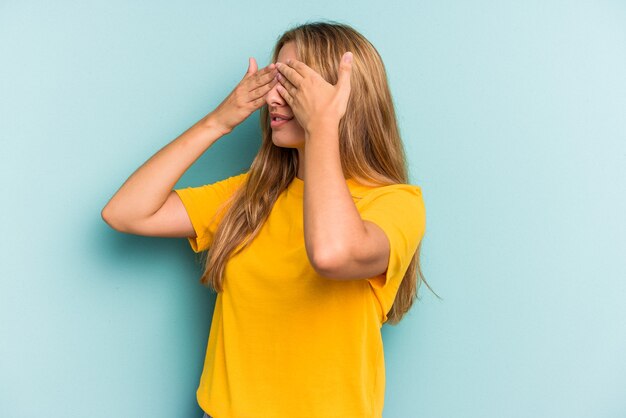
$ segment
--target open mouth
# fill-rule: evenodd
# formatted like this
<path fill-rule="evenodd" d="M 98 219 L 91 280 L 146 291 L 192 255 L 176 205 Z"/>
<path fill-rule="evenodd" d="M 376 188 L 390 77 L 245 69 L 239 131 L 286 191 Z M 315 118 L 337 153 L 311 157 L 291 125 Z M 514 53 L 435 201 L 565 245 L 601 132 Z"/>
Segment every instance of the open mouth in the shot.
<path fill-rule="evenodd" d="M 277 121 L 288 121 L 294 118 L 289 118 L 287 119 L 279 117 L 272 117 L 271 120 L 276 122 Z"/>

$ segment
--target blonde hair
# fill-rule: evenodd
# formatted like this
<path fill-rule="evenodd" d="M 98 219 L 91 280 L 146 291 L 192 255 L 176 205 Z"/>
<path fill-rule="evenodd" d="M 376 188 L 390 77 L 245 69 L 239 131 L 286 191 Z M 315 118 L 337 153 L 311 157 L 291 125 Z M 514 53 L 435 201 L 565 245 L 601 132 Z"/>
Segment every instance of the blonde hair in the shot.
<path fill-rule="evenodd" d="M 362 35 L 350 26 L 332 21 L 318 21 L 293 27 L 280 36 L 273 50 L 271 62 L 276 62 L 279 51 L 285 43 L 294 41 L 298 59 L 316 71 L 331 84 L 337 84 L 339 62 L 344 52 L 351 51 L 353 55 L 351 82 L 351 92 L 346 112 L 339 125 L 340 151 L 341 164 L 346 178 L 353 178 L 358 181 L 382 186 L 400 183 L 406 184 L 408 180 L 406 158 L 397 123 L 394 106 L 382 60 L 374 46 Z M 246 180 L 221 208 L 226 211 L 215 233 L 213 242 L 207 253 L 204 272 L 200 280 L 203 285 L 210 285 L 217 293 L 223 290 L 223 274 L 228 258 L 244 249 L 258 233 L 271 211 L 276 200 L 292 181 L 298 170 L 298 156 L 297 149 L 276 146 L 272 141 L 267 105 L 260 109 L 260 122 L 262 133 L 262 144 L 250 167 Z M 430 288 L 421 271 L 419 260 L 421 241 L 399 288 L 394 302 L 388 314 L 387 322 L 396 325 L 418 297 L 420 278 Z"/>

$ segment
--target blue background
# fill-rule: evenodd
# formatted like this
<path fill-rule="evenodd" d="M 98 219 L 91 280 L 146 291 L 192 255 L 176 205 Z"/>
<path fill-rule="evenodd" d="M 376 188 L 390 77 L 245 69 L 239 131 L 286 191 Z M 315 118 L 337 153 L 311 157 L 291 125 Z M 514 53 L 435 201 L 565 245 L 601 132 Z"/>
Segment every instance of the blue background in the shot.
<path fill-rule="evenodd" d="M 0 315 L 0 417 L 201 417 L 195 398 L 215 297 L 197 282 L 202 268 L 185 240 L 133 236 L 114 231 L 103 222 L 99 212 L 128 176 L 153 154 L 218 105 L 244 75 L 249 55 L 265 66 L 276 38 L 291 25 L 324 18 L 350 23 L 375 44 L 385 62 L 410 163 L 411 182 L 422 187 L 427 208 L 427 229 L 421 254 L 425 277 L 443 301 L 421 286 L 422 299 L 398 327 L 383 326 L 387 372 L 385 418 L 429 417 L 626 417 L 626 281 L 625 244 L 626 117 L 626 4 L 622 1 L 470 1 L 336 2 L 238 1 L 129 2 L 111 1 L 5 1 L 0 4 L 0 113 L 2 212 Z M 260 144 L 258 112 L 206 152 L 178 183 L 178 187 L 214 182 L 248 167 Z"/>

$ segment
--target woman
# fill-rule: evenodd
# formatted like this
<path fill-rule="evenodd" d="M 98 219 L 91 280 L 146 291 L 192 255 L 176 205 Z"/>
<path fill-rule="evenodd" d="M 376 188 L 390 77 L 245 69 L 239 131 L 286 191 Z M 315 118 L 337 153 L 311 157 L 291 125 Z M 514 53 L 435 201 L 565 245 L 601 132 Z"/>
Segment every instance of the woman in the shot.
<path fill-rule="evenodd" d="M 260 70 L 252 57 L 246 74 L 229 96 L 215 109 L 148 160 L 121 187 L 102 211 L 103 220 L 118 231 L 149 236 L 187 237 L 194 252 L 206 254 L 205 270 L 200 282 L 218 291 L 197 399 L 207 418 L 257 417 L 381 418 L 383 409 L 385 381 L 384 358 L 380 329 L 384 322 L 398 323 L 417 297 L 420 247 L 425 230 L 425 210 L 420 187 L 407 184 L 406 161 L 382 60 L 371 43 L 350 26 L 333 22 L 313 22 L 293 28 L 282 35 L 275 46 L 271 64 Z M 211 184 L 172 190 L 182 175 L 203 152 L 260 107 L 263 142 L 248 171 Z"/>

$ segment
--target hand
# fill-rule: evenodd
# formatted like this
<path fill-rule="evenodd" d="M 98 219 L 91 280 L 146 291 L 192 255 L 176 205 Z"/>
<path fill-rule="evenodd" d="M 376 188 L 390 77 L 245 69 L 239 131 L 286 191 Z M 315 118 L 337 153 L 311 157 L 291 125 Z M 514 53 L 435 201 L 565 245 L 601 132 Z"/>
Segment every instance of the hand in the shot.
<path fill-rule="evenodd" d="M 351 88 L 350 81 L 352 66 L 352 52 L 345 52 L 340 63 L 337 84 L 333 86 L 324 79 L 321 75 L 305 64 L 297 60 L 289 60 L 285 63 L 277 63 L 276 66 L 279 72 L 277 78 L 280 83 L 276 89 L 290 106 L 298 122 L 307 133 L 316 128 L 324 125 L 331 124 L 338 126 L 340 120 L 345 114 Z"/>
<path fill-rule="evenodd" d="M 239 124 L 265 103 L 265 96 L 273 87 L 278 82 L 275 78 L 277 71 L 273 63 L 261 70 L 257 71 L 257 64 L 254 58 L 250 57 L 248 69 L 243 78 L 234 89 L 214 111 L 210 115 L 214 120 L 217 126 L 226 134 L 230 132 Z"/>

